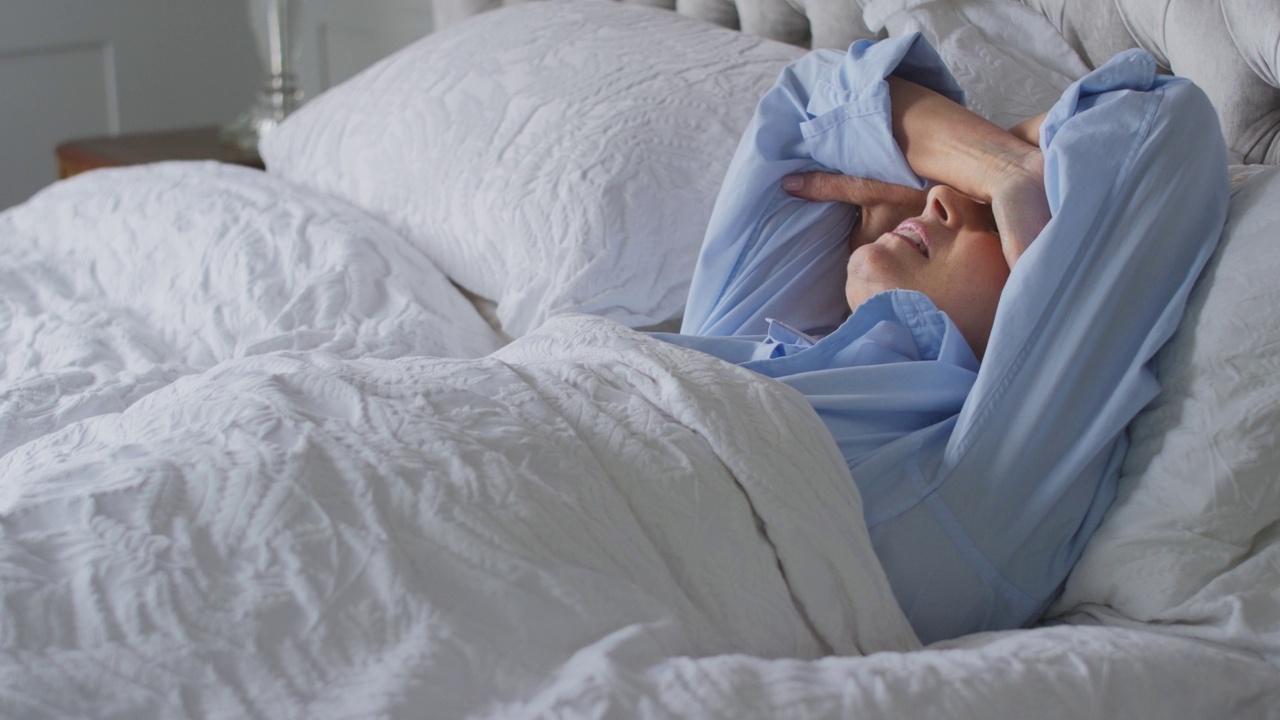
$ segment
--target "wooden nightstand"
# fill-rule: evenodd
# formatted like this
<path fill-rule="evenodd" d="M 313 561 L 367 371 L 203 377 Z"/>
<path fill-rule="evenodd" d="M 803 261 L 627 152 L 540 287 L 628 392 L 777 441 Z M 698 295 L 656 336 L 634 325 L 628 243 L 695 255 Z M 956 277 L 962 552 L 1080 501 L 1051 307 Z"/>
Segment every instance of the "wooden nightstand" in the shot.
<path fill-rule="evenodd" d="M 60 178 L 66 178 L 81 172 L 102 167 L 114 167 L 172 160 L 214 160 L 263 169 L 264 165 L 257 152 L 243 150 L 236 146 L 225 143 L 219 138 L 220 128 L 216 126 L 179 130 L 74 140 L 58 145 L 56 149 Z"/>

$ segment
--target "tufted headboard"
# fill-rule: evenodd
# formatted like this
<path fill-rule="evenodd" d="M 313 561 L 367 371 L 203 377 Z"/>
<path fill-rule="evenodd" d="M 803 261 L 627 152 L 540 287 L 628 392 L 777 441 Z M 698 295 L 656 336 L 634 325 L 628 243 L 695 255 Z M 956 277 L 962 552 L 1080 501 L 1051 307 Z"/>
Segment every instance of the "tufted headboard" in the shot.
<path fill-rule="evenodd" d="M 1193 80 L 1207 92 L 1218 111 L 1227 141 L 1236 162 L 1280 164 L 1280 3 L 1275 0 L 974 0 L 984 2 L 1020 2 L 1047 17 L 1088 66 L 1096 66 L 1124 48 L 1139 47 L 1151 52 L 1166 70 Z M 844 48 L 855 40 L 883 36 L 886 17 L 898 11 L 931 3 L 963 4 L 965 0 L 625 0 L 666 8 L 748 33 L 802 46 Z M 466 17 L 519 0 L 432 0 L 437 27 L 444 27 Z"/>

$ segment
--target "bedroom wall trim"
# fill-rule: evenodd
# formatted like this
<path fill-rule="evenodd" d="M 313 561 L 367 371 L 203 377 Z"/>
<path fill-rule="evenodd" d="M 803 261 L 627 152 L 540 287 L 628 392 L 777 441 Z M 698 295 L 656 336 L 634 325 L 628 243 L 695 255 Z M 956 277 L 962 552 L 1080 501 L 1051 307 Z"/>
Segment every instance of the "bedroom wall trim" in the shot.
<path fill-rule="evenodd" d="M 251 101 L 262 73 L 253 45 L 245 6 L 242 1 L 171 0 L 6 0 L 0 23 L 0 92 L 6 100 L 0 107 L 0 209 L 18 203 L 57 178 L 56 144 L 76 138 L 173 129 L 228 122 Z"/>
<path fill-rule="evenodd" d="M 116 134 L 120 132 L 120 103 L 114 48 L 109 41 L 46 45 L 0 52 L 0 91 L 6 98 L 5 108 L 0 111 L 0 133 L 4 137 L 3 168 L 0 172 L 0 208 L 19 202 L 41 187 L 53 171 L 51 150 L 57 139 L 64 137 Z"/>

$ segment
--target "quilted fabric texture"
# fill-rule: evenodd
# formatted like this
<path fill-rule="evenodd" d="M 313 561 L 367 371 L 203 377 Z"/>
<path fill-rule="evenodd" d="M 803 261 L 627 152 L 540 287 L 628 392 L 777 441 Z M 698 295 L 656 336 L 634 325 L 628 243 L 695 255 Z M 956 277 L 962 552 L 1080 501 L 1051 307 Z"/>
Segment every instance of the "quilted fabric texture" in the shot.
<path fill-rule="evenodd" d="M 436 267 L 392 232 L 352 206 L 315 195 L 257 170 L 217 162 L 174 162 L 93 171 L 50 186 L 29 201 L 0 214 L 0 402 L 0 456 L 29 441 L 94 416 L 117 413 L 185 376 L 197 374 L 228 360 L 286 351 L 318 351 L 346 358 L 415 356 L 477 357 L 499 348 L 500 340 Z"/>
<path fill-rule="evenodd" d="M 271 172 L 352 201 L 401 231 L 462 287 L 497 302 L 496 313 L 506 333 L 518 337 L 559 312 L 586 312 L 641 327 L 680 315 L 707 220 L 733 151 L 760 97 L 784 65 L 804 52 L 795 47 L 740 34 L 663 11 L 614 3 L 552 2 L 515 6 L 477 17 L 427 37 L 310 103 L 266 139 L 262 153 Z"/>
<path fill-rule="evenodd" d="M 1280 40 L 1280 5 L 1271 0 L 1022 0 L 1046 15 L 1094 67 L 1125 47 L 1141 47 L 1152 53 L 1166 68 L 1197 83 L 1206 91 L 1218 112 L 1228 146 L 1238 162 L 1280 164 Z"/>
<path fill-rule="evenodd" d="M 663 7 L 749 33 L 808 47 L 844 48 L 856 39 L 883 36 L 887 19 L 896 14 L 932 5 L 945 11 L 966 12 L 1019 2 L 1043 14 L 1091 67 L 1098 66 L 1121 50 L 1139 46 L 1155 54 L 1171 72 L 1190 78 L 1206 90 L 1218 111 L 1230 148 L 1238 162 L 1280 164 L 1280 5 L 1273 0 L 626 0 Z M 433 0 L 435 15 L 441 26 L 517 0 Z"/>

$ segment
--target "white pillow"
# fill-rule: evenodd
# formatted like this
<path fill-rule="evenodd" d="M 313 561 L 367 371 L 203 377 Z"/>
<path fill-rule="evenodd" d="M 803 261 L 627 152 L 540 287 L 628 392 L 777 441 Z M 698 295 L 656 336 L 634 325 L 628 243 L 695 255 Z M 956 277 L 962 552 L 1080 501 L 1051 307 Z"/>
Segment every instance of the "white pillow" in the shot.
<path fill-rule="evenodd" d="M 497 315 L 507 333 L 519 337 L 553 314 L 576 311 L 603 315 L 633 326 L 656 324 L 680 315 L 718 186 L 757 101 L 801 49 L 745 35 L 662 10 L 610 2 L 583 1 L 519 4 L 479 15 L 427 37 L 312 101 L 266 138 L 261 151 L 270 171 L 355 203 L 401 231 L 463 288 L 497 303 Z"/>
<path fill-rule="evenodd" d="M 1157 358 L 1162 393 L 1129 428 L 1132 444 L 1125 461 L 1118 499 L 1071 575 L 1056 612 L 1080 610 L 1101 620 L 1153 623 L 1161 629 L 1250 648 L 1280 662 L 1280 286 L 1280 167 L 1254 168 L 1234 191 L 1221 245 L 1192 294 L 1182 326 Z"/>
<path fill-rule="evenodd" d="M 962 2 L 943 2 L 914 0 L 873 0 L 866 5 L 865 20 L 874 29 L 885 28 L 892 37 L 920 31 L 938 52 L 965 93 L 967 107 L 998 125 L 1008 127 L 1050 108 L 1074 80 L 1088 73 L 1089 68 L 1043 15 L 1018 3 L 1007 0 L 966 0 Z"/>

